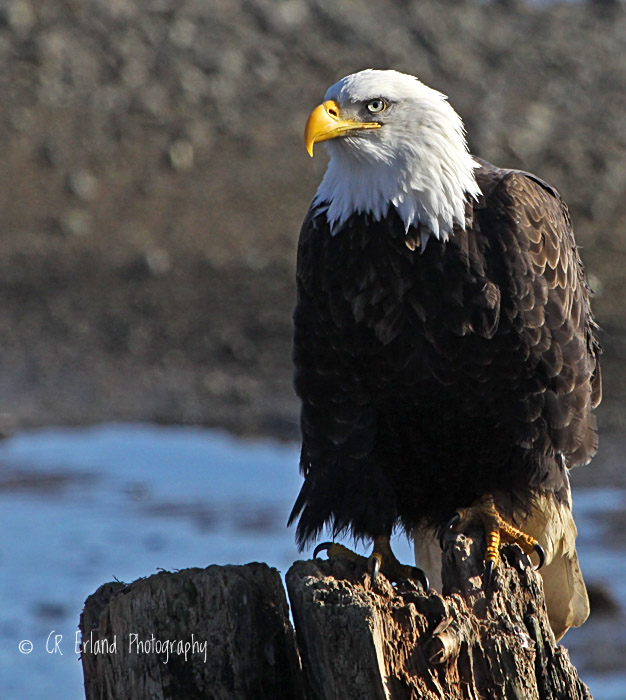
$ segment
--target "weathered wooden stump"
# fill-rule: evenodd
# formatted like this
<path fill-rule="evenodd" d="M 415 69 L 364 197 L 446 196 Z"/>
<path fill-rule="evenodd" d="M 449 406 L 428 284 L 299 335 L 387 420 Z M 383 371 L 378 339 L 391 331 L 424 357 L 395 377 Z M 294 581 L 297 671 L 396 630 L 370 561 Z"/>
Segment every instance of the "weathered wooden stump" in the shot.
<path fill-rule="evenodd" d="M 255 563 L 244 566 L 211 566 L 205 569 L 188 569 L 173 573 L 163 572 L 130 584 L 110 583 L 103 585 L 86 601 L 80 624 L 83 647 L 82 660 L 87 700 L 225 700 L 251 698 L 270 698 L 278 700 L 299 700 L 304 697 L 299 662 L 285 594 L 279 572 L 264 564 Z"/>
<path fill-rule="evenodd" d="M 373 584 L 369 575 L 345 560 L 295 562 L 286 577 L 296 631 L 294 636 L 279 573 L 263 564 L 196 569 L 160 574 L 129 584 L 106 584 L 87 600 L 80 624 L 85 648 L 82 656 L 87 700 L 194 699 L 226 700 L 300 698 L 311 700 L 467 700 L 592 700 L 588 690 L 578 677 L 565 648 L 556 645 L 545 612 L 541 580 L 517 547 L 509 547 L 488 591 L 482 583 L 482 543 L 462 535 L 451 536 L 443 561 L 444 594 L 426 593 L 411 581 L 393 586 L 383 577 Z M 166 648 L 165 642 L 193 642 L 202 645 L 185 653 Z M 97 648 L 97 641 L 116 639 L 116 649 Z M 149 642 L 145 649 L 130 645 L 133 639 Z"/>
<path fill-rule="evenodd" d="M 424 700 L 489 699 L 522 700 L 591 699 L 588 688 L 581 682 L 565 648 L 556 645 L 545 610 L 541 580 L 517 546 L 507 548 L 505 565 L 499 567 L 490 588 L 485 590 L 482 578 L 482 542 L 458 534 L 446 551 L 443 562 L 444 596 L 434 592 L 426 595 L 419 586 L 408 582 L 393 587 L 384 577 L 373 586 L 368 575 L 356 571 L 354 566 L 344 561 L 294 563 L 286 578 L 307 686 L 313 699 L 365 698 L 379 700 Z"/>

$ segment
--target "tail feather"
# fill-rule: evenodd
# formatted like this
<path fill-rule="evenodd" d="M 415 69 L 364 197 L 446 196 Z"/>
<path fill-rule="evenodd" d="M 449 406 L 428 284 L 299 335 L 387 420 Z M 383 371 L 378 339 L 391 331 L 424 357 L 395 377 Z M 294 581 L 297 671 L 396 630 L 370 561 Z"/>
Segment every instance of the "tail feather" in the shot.
<path fill-rule="evenodd" d="M 568 483 L 566 498 L 558 501 L 552 493 L 541 496 L 532 515 L 520 526 L 523 530 L 537 539 L 546 551 L 546 563 L 540 572 L 543 578 L 545 598 L 549 621 L 558 641 L 570 627 L 578 627 L 587 619 L 590 609 L 586 587 L 582 575 L 575 546 L 577 531 L 571 511 L 571 494 Z"/>

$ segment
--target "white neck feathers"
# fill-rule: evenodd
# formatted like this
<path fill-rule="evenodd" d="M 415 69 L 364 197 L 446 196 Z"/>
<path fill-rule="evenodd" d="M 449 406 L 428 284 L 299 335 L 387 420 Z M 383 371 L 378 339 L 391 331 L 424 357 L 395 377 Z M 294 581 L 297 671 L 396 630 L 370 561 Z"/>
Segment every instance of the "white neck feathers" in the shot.
<path fill-rule="evenodd" d="M 353 85 L 346 82 L 366 74 L 393 73 L 407 94 L 391 95 L 394 111 L 382 128 L 330 140 L 325 143 L 330 156 L 329 165 L 315 197 L 314 204 L 327 204 L 327 217 L 334 235 L 340 231 L 343 223 L 354 213 L 368 213 L 377 221 L 386 216 L 391 206 L 395 208 L 406 229 L 420 225 L 423 239 L 431 235 L 445 241 L 452 233 L 454 224 L 465 227 L 465 209 L 467 196 L 476 197 L 481 194 L 473 172 L 478 166 L 469 153 L 461 120 L 442 94 L 424 85 L 415 78 L 389 71 L 364 71 L 342 80 L 327 91 L 326 100 L 343 96 Z M 382 96 L 390 81 L 388 77 L 380 89 Z"/>

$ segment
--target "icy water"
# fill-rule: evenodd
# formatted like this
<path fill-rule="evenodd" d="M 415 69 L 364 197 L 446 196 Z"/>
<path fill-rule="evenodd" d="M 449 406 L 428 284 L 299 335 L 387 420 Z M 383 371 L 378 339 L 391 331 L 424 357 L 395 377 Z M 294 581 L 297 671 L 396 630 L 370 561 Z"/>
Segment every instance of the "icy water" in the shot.
<path fill-rule="evenodd" d="M 0 697 L 4 700 L 83 699 L 81 666 L 74 646 L 79 615 L 84 599 L 101 584 L 116 578 L 127 581 L 165 569 L 262 560 L 284 572 L 299 556 L 285 522 L 300 485 L 297 448 L 268 441 L 240 441 L 219 432 L 202 429 L 119 425 L 107 425 L 93 428 L 26 431 L 0 444 Z M 564 641 L 596 700 L 626 699 L 626 540 L 614 536 L 615 527 L 623 529 L 626 490 L 586 489 L 575 492 L 576 515 L 580 530 L 579 551 L 587 582 L 606 586 L 620 606 L 608 616 L 595 615 L 581 630 L 570 631 Z M 401 558 L 410 560 L 409 546 L 401 537 L 395 545 Z"/>

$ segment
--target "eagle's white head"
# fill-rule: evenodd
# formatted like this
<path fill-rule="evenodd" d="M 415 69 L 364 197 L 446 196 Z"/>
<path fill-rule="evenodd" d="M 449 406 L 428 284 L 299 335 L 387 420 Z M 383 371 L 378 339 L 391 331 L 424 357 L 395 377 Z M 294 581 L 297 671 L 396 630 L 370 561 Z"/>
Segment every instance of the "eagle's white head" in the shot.
<path fill-rule="evenodd" d="M 463 123 L 443 94 L 426 86 L 415 77 L 390 70 L 369 69 L 347 76 L 329 88 L 322 103 L 313 111 L 307 123 L 305 138 L 307 149 L 312 156 L 313 143 L 324 141 L 331 159 L 314 201 L 317 205 L 328 203 L 327 216 L 334 234 L 353 213 L 370 213 L 377 221 L 386 215 L 390 206 L 395 207 L 407 230 L 420 222 L 424 240 L 430 234 L 447 241 L 455 223 L 464 228 L 466 196 L 476 197 L 480 192 L 473 172 L 478 165 L 469 154 Z"/>

